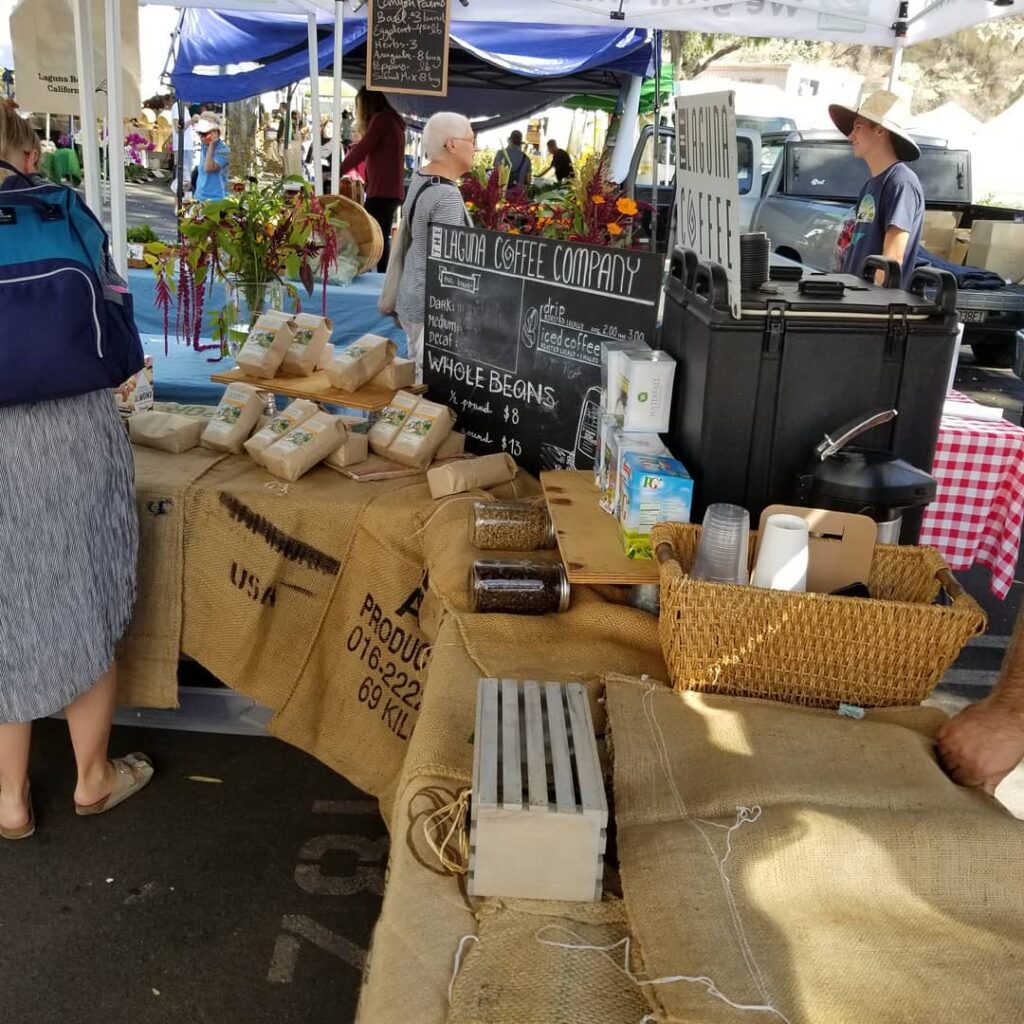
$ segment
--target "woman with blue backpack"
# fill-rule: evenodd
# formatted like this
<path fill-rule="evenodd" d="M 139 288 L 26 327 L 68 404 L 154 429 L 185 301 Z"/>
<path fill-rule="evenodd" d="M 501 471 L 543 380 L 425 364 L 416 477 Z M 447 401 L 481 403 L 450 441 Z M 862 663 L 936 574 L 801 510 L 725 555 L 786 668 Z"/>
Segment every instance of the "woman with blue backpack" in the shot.
<path fill-rule="evenodd" d="M 130 294 L 111 266 L 105 231 L 75 192 L 34 175 L 40 146 L 34 132 L 9 103 L 0 103 L 0 420 L 0 710 L 0 839 L 27 839 L 36 830 L 28 774 L 31 721 L 65 710 L 77 767 L 74 805 L 79 816 L 105 812 L 142 788 L 153 775 L 152 763 L 140 753 L 108 761 L 108 744 L 116 693 L 115 646 L 128 626 L 135 598 L 138 536 L 132 453 L 110 390 L 142 367 L 142 350 L 132 317 Z"/>

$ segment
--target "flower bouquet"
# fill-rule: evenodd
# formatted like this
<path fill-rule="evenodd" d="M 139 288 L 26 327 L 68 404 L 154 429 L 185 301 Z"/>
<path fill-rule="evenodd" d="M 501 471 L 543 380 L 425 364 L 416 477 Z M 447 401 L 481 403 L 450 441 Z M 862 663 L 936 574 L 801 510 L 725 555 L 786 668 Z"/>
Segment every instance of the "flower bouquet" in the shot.
<path fill-rule="evenodd" d="M 309 184 L 297 176 L 261 185 L 255 178 L 233 183 L 226 199 L 190 204 L 179 218 L 180 244 L 175 248 L 160 244 L 147 245 L 145 259 L 156 275 L 156 306 L 163 311 L 165 350 L 170 329 L 172 298 L 175 306 L 175 333 L 198 351 L 219 347 L 222 356 L 228 354 L 228 343 L 236 329 L 243 298 L 251 318 L 262 312 L 269 295 L 279 291 L 287 295 L 296 313 L 301 309 L 297 280 L 311 297 L 316 279 L 326 285 L 338 261 L 337 231 L 348 226 L 322 206 Z M 227 302 L 210 314 L 214 345 L 199 344 L 207 290 L 214 281 L 229 285 Z M 323 312 L 326 316 L 326 294 L 323 290 Z"/>

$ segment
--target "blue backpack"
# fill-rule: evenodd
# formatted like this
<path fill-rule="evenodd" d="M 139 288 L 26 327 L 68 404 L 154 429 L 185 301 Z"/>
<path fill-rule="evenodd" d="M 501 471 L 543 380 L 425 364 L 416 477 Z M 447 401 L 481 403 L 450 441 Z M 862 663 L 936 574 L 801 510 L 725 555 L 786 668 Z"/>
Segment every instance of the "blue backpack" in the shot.
<path fill-rule="evenodd" d="M 38 402 L 117 387 L 144 366 L 143 347 L 134 321 L 131 295 L 110 261 L 109 241 L 102 226 L 75 191 L 27 177 L 0 160 L 0 167 L 16 172 L 0 183 L 0 406 Z"/>

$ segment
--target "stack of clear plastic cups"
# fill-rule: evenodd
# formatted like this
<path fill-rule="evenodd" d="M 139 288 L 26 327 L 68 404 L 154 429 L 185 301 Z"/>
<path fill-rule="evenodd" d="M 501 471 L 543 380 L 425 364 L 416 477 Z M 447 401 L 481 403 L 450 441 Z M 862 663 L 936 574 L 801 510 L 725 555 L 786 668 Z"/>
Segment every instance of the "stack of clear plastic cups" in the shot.
<path fill-rule="evenodd" d="M 748 569 L 749 515 L 746 509 L 733 504 L 717 503 L 708 506 L 704 518 L 696 555 L 690 574 L 692 578 L 718 583 L 744 584 L 748 583 Z"/>

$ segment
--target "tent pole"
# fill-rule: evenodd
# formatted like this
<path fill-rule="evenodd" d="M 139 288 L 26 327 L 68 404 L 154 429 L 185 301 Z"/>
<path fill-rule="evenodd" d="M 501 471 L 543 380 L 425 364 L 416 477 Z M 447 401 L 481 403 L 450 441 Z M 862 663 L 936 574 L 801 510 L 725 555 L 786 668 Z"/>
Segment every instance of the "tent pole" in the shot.
<path fill-rule="evenodd" d="M 121 30 L 121 0 L 105 0 L 106 64 L 108 111 L 107 157 L 111 215 L 111 240 L 114 264 L 119 274 L 127 280 L 126 199 L 124 156 L 124 129 Z"/>
<path fill-rule="evenodd" d="M 330 186 L 332 194 L 338 194 L 340 183 L 341 145 L 341 104 L 344 14 L 343 0 L 335 0 L 335 22 L 333 42 L 333 81 L 332 114 L 333 126 L 331 144 L 331 173 Z"/>
<path fill-rule="evenodd" d="M 312 162 L 314 170 L 314 193 L 319 196 L 323 194 L 323 175 L 321 141 L 318 44 L 316 15 L 310 12 L 307 16 L 311 95 L 311 121 Z"/>
<path fill-rule="evenodd" d="M 618 183 L 623 182 L 627 176 L 638 135 L 638 127 L 639 109 L 643 76 L 630 75 L 624 99 L 609 170 L 609 178 Z"/>
<path fill-rule="evenodd" d="M 892 60 L 887 86 L 888 90 L 893 91 L 898 83 L 901 68 L 904 49 L 904 40 L 898 39 L 893 49 Z"/>
<path fill-rule="evenodd" d="M 894 90 L 899 78 L 908 27 L 909 9 L 909 0 L 900 0 L 897 6 L 897 17 L 892 27 L 895 37 L 891 67 L 887 87 L 890 91 Z"/>
<path fill-rule="evenodd" d="M 51 114 L 47 112 L 45 120 L 45 135 L 47 141 L 51 141 Z"/>
<path fill-rule="evenodd" d="M 660 30 L 655 30 L 655 46 L 654 63 L 655 71 L 653 125 L 652 197 L 651 233 L 650 246 L 651 252 L 657 252 L 658 246 L 659 170 L 660 136 L 660 110 L 661 100 L 660 91 L 662 34 Z"/>
<path fill-rule="evenodd" d="M 87 204 L 99 218 L 102 213 L 100 186 L 99 148 L 96 133 L 95 70 L 94 64 L 92 22 L 90 0 L 75 0 L 74 13 L 76 57 L 79 75 L 79 94 L 84 178 Z"/>

